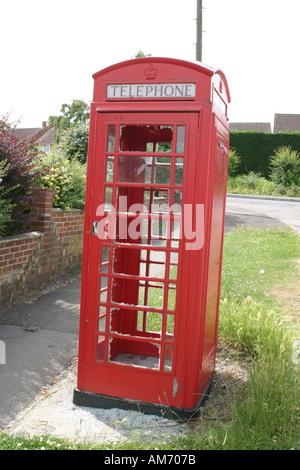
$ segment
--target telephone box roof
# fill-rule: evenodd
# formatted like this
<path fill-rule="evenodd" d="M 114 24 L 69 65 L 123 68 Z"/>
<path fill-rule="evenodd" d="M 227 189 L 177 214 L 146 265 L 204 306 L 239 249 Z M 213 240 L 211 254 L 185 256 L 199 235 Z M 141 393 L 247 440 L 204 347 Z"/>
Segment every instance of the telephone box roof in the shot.
<path fill-rule="evenodd" d="M 152 64 L 160 64 L 171 65 L 193 70 L 209 77 L 213 77 L 215 75 L 219 75 L 224 84 L 226 92 L 228 103 L 230 103 L 231 99 L 228 85 L 226 77 L 224 73 L 219 69 L 215 69 L 209 66 L 199 62 L 195 62 L 178 59 L 161 57 L 154 57 L 145 57 L 128 60 L 109 66 L 93 74 L 93 77 L 95 80 L 104 75 L 114 72 L 123 68 L 128 68 L 132 66 L 140 65 L 145 64 L 149 65 Z"/>

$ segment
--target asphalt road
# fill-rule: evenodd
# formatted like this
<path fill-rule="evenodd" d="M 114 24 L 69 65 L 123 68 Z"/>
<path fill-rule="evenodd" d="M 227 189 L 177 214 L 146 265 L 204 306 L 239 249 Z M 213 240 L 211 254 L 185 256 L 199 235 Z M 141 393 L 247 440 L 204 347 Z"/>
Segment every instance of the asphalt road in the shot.
<path fill-rule="evenodd" d="M 231 195 L 226 197 L 226 207 L 225 232 L 235 229 L 236 225 L 253 226 L 259 228 L 271 228 L 277 226 L 281 226 L 290 225 L 300 234 L 300 198 L 272 198 L 268 197 L 264 198 L 260 197 L 244 197 Z"/>

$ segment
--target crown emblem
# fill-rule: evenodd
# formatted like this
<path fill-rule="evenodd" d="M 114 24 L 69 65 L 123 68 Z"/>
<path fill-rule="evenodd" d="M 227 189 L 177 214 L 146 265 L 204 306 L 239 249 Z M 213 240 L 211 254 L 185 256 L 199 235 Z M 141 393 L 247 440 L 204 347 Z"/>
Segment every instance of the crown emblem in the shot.
<path fill-rule="evenodd" d="M 155 79 L 158 73 L 158 69 L 154 68 L 151 64 L 150 67 L 146 69 L 145 70 L 144 72 L 146 79 Z"/>

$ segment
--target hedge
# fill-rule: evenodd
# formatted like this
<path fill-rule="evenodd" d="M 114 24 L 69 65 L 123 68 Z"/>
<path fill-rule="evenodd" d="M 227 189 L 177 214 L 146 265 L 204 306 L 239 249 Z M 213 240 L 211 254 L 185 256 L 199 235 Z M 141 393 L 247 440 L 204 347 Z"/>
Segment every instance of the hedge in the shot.
<path fill-rule="evenodd" d="M 270 173 L 270 166 L 269 168 L 270 159 L 274 154 L 275 150 L 279 147 L 285 146 L 289 146 L 300 154 L 300 133 L 274 133 L 276 134 L 251 131 L 250 132 L 232 131 L 230 133 L 230 148 L 235 148 L 238 154 L 241 158 L 240 164 L 238 168 L 237 174 L 247 174 L 251 171 L 258 173 L 265 177 L 269 177 Z"/>

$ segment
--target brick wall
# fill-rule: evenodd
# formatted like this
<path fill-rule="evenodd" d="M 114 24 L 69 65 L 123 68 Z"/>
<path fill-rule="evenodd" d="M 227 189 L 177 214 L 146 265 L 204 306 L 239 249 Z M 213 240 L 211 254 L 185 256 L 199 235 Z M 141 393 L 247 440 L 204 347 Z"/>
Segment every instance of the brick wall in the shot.
<path fill-rule="evenodd" d="M 0 238 L 0 303 L 9 302 L 13 297 L 21 296 L 52 281 L 69 272 L 73 269 L 81 265 L 84 212 L 79 210 L 65 211 L 58 209 L 53 209 L 53 190 L 46 190 L 36 196 L 31 209 L 31 232 L 15 236 Z"/>

